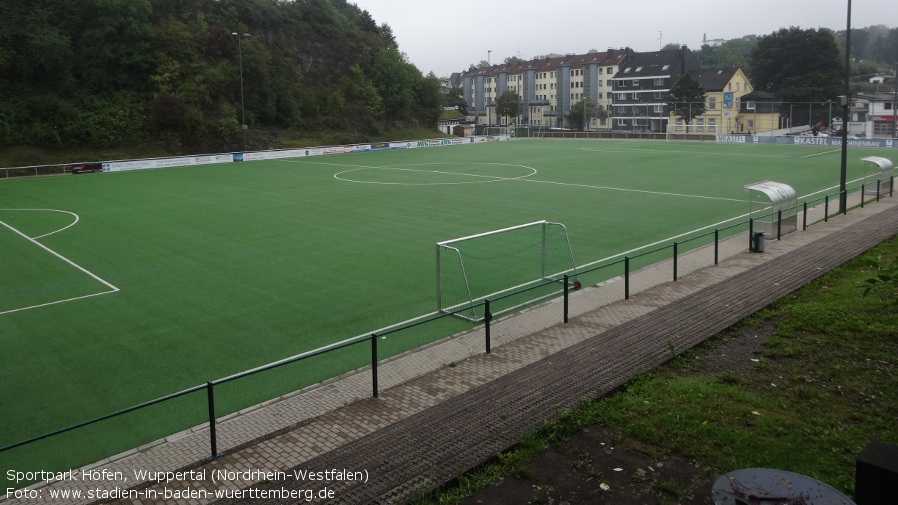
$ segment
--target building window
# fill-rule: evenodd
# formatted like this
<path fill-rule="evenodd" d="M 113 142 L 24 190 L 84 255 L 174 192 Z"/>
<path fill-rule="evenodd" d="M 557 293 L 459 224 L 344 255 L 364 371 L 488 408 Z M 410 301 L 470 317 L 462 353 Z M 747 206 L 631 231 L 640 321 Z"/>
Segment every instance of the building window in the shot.
<path fill-rule="evenodd" d="M 704 131 L 704 119 L 698 119 L 697 122 L 696 130 L 699 131 Z"/>
<path fill-rule="evenodd" d="M 655 78 L 653 83 L 655 86 L 659 86 L 663 85 L 663 78 Z"/>
<path fill-rule="evenodd" d="M 640 82 L 638 79 L 634 79 L 633 81 L 632 79 L 632 84 L 634 87 L 638 87 Z"/>
<path fill-rule="evenodd" d="M 749 131 L 753 130 L 755 128 L 754 124 L 754 120 L 749 119 L 747 122 L 747 124 Z"/>
<path fill-rule="evenodd" d="M 756 102 L 754 101 L 750 101 L 746 102 L 746 109 L 749 110 L 755 110 L 756 108 Z"/>
<path fill-rule="evenodd" d="M 708 105 L 708 109 L 711 110 L 716 110 L 717 108 L 717 102 L 716 97 L 709 97 Z"/>
<path fill-rule="evenodd" d="M 658 91 L 657 91 L 653 93 L 653 98 L 657 100 L 663 99 L 662 98 L 662 92 Z"/>
<path fill-rule="evenodd" d="M 627 124 L 625 120 L 623 119 L 618 119 L 617 125 L 620 126 L 626 126 Z"/>
<path fill-rule="evenodd" d="M 708 123 L 709 132 L 716 133 L 716 118 L 709 118 Z"/>
<path fill-rule="evenodd" d="M 613 67 L 607 67 L 607 71 L 606 73 L 610 75 L 613 73 Z"/>
<path fill-rule="evenodd" d="M 603 93 L 599 92 L 601 93 L 598 93 L 598 99 L 603 99 Z"/>
<path fill-rule="evenodd" d="M 663 105 L 659 104 L 655 105 L 654 106 L 654 112 L 659 114 L 663 112 Z"/>

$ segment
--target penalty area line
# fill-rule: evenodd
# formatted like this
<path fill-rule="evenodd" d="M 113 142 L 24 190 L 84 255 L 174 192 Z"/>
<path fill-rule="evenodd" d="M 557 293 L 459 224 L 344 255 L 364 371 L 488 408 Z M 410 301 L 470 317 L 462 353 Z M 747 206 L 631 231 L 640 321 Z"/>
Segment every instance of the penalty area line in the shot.
<path fill-rule="evenodd" d="M 107 287 L 107 291 L 80 296 L 67 299 L 59 300 L 36 305 L 3 311 L 0 311 L 0 315 L 2 315 L 52 305 L 108 294 L 120 291 L 120 289 L 107 281 L 44 245 L 1 220 L 0 225 L 2 225 L 31 243 L 36 245 L 65 263 L 71 266 L 85 274 L 91 278 Z"/>

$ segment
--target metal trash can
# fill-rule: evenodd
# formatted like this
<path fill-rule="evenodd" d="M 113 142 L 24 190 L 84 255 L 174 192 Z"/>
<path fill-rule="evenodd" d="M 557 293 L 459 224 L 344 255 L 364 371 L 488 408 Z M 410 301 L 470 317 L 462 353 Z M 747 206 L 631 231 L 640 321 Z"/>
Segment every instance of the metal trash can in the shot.
<path fill-rule="evenodd" d="M 752 235 L 751 240 L 751 244 L 750 251 L 757 253 L 763 253 L 765 249 L 765 235 L 763 231 L 755 231 Z"/>

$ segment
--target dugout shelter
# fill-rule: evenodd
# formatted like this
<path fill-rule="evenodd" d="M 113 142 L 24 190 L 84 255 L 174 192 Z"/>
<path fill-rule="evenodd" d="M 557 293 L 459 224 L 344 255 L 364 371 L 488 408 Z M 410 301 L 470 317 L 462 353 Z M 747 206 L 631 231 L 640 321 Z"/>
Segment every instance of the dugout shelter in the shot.
<path fill-rule="evenodd" d="M 873 195 L 885 193 L 891 189 L 892 179 L 894 172 L 894 164 L 890 159 L 874 156 L 860 158 L 865 163 L 864 182 L 864 191 L 865 195 Z"/>
<path fill-rule="evenodd" d="M 771 181 L 763 181 L 743 186 L 749 193 L 750 216 L 753 220 L 753 232 L 762 231 L 768 238 L 778 238 L 797 229 L 797 192 L 790 186 L 783 183 Z"/>

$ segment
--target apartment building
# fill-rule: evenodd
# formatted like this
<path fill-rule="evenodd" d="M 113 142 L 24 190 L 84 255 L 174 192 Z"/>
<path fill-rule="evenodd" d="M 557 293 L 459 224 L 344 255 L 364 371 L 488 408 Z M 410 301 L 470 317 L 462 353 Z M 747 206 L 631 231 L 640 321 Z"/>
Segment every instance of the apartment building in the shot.
<path fill-rule="evenodd" d="M 651 132 L 666 132 L 671 119 L 670 108 L 668 104 L 670 92 L 682 75 L 687 72 L 700 70 L 699 62 L 687 47 L 683 46 L 678 50 L 666 50 L 633 54 L 612 78 L 613 107 L 612 112 L 613 120 L 612 129 L 622 131 Z"/>
<path fill-rule="evenodd" d="M 582 99 L 591 98 L 608 111 L 612 105 L 611 79 L 633 53 L 630 49 L 613 50 L 608 51 L 531 60 L 512 64 L 500 64 L 472 69 L 462 74 L 463 96 L 468 105 L 469 120 L 482 124 L 499 124 L 514 123 L 538 126 L 598 129 L 610 129 L 610 122 L 596 119 L 585 125 L 569 125 L 570 108 Z M 506 90 L 517 94 L 521 107 L 520 116 L 516 118 L 498 117 L 496 113 L 496 101 Z"/>

